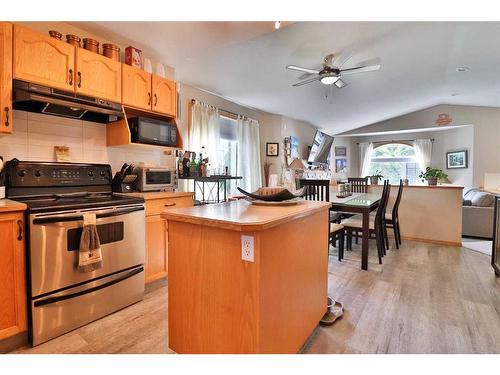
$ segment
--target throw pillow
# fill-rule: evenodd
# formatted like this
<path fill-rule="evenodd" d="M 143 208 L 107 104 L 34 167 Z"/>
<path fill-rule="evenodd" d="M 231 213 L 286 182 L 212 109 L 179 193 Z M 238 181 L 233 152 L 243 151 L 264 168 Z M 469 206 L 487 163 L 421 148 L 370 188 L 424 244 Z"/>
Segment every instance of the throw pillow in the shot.
<path fill-rule="evenodd" d="M 483 207 L 489 207 L 493 205 L 495 199 L 494 195 L 491 194 L 487 192 L 476 192 L 471 199 L 472 206 Z"/>

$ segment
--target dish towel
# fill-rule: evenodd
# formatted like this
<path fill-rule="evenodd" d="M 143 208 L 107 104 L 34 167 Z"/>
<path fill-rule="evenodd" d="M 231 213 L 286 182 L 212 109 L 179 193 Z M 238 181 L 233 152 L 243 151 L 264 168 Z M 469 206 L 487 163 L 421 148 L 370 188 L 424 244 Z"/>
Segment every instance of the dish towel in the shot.
<path fill-rule="evenodd" d="M 102 268 L 103 264 L 99 238 L 96 225 L 96 213 L 83 213 L 83 219 L 84 223 L 82 233 L 80 240 L 78 268 L 80 272 L 91 272 L 100 268 Z"/>

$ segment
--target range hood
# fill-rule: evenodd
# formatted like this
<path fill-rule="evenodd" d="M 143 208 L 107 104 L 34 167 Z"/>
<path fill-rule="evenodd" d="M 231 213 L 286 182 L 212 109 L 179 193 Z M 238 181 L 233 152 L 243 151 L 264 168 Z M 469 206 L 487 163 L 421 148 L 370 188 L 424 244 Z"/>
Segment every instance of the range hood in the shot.
<path fill-rule="evenodd" d="M 45 86 L 17 80 L 13 80 L 13 108 L 20 110 L 83 120 L 102 123 L 108 123 L 124 117 L 121 104 L 61 90 L 55 89 Z"/>

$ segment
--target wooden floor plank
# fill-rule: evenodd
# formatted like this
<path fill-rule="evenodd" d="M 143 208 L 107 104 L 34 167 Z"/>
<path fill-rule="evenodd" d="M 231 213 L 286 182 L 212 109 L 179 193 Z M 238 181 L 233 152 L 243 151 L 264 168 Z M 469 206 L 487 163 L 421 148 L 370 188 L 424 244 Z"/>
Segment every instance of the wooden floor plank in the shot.
<path fill-rule="evenodd" d="M 375 250 L 371 251 L 368 271 L 360 271 L 360 248 L 354 244 L 353 251 L 345 251 L 346 259 L 340 263 L 336 259 L 336 250 L 332 248 L 329 266 L 329 293 L 345 305 L 345 315 L 331 327 L 318 327 L 303 348 L 304 353 L 500 353 L 500 279 L 495 278 L 488 255 L 466 249 L 405 241 L 400 251 L 391 249 L 383 260 L 383 265 L 379 265 Z M 166 282 L 162 281 L 149 288 L 143 301 L 46 343 L 34 348 L 21 348 L 15 353 L 173 353 L 168 348 L 168 299 Z"/>

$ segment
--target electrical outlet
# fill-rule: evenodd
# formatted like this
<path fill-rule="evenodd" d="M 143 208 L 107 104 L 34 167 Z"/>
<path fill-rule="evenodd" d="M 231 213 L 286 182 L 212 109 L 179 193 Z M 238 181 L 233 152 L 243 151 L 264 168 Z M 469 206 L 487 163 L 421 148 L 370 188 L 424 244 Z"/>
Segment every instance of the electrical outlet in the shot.
<path fill-rule="evenodd" d="M 241 238 L 241 254 L 242 260 L 250 262 L 254 262 L 254 237 L 252 236 L 246 235 L 242 235 Z"/>

